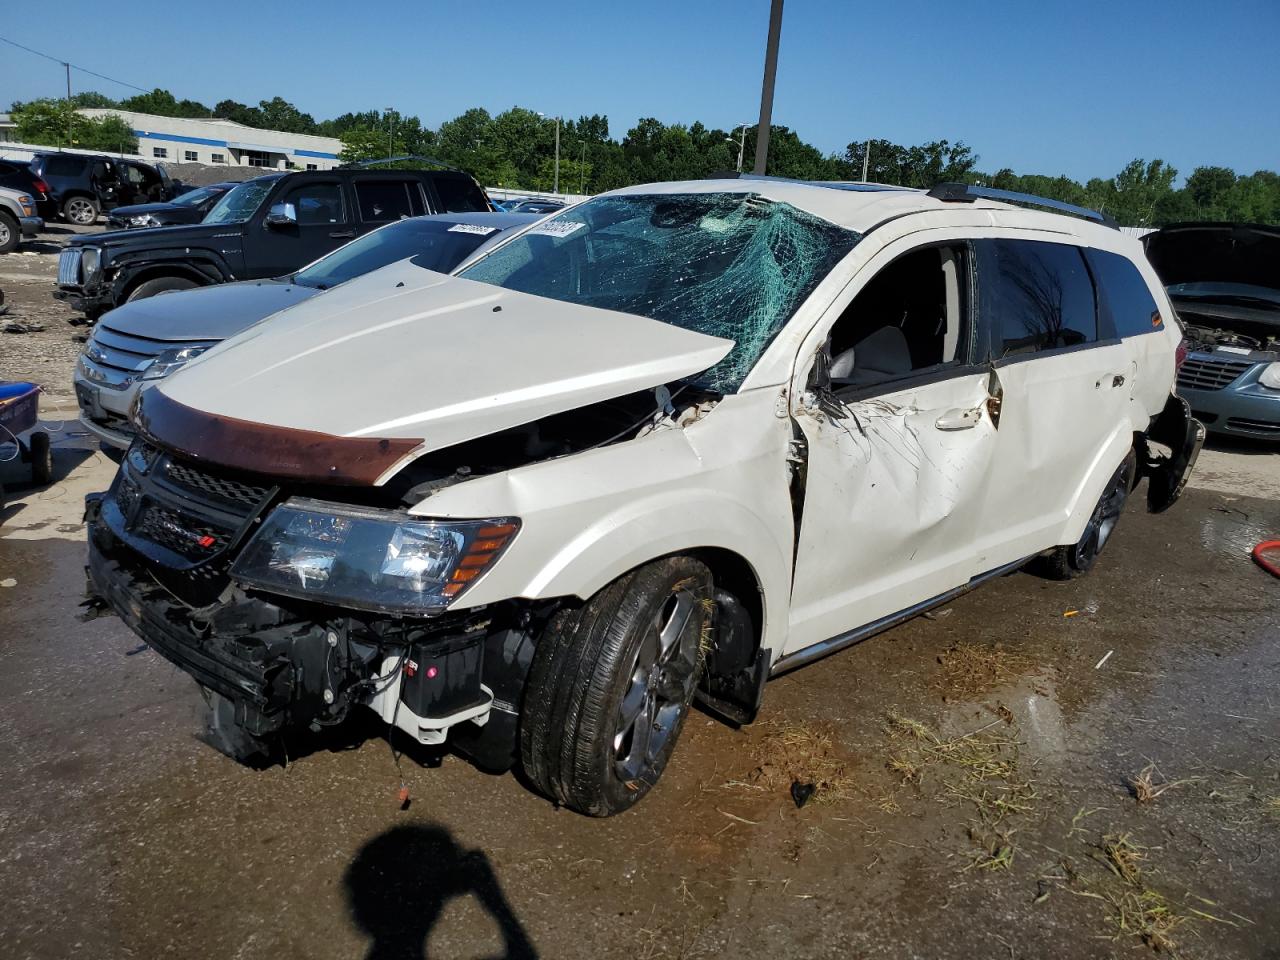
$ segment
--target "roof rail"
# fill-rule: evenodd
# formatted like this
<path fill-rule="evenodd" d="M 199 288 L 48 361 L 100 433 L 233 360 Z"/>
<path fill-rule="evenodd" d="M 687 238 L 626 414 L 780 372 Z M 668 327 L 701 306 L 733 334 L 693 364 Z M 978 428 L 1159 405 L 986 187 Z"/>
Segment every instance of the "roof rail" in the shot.
<path fill-rule="evenodd" d="M 1030 194 L 962 183 L 939 183 L 928 191 L 928 196 L 946 202 L 973 202 L 979 198 L 991 199 L 1042 207 L 1077 216 L 1114 228 L 1119 228 L 1117 222 L 1104 213 L 1088 208 Z"/>
<path fill-rule="evenodd" d="M 852 181 L 831 181 L 815 180 L 733 171 L 716 171 L 707 175 L 702 179 L 732 179 L 764 181 L 786 183 L 857 192 L 905 191 L 912 188 L 870 182 Z"/>
<path fill-rule="evenodd" d="M 339 169 L 365 168 L 377 165 L 409 161 L 419 162 L 455 172 L 465 172 L 458 168 L 437 159 L 421 155 L 405 155 L 392 157 L 374 159 L 363 161 L 340 164 Z"/>

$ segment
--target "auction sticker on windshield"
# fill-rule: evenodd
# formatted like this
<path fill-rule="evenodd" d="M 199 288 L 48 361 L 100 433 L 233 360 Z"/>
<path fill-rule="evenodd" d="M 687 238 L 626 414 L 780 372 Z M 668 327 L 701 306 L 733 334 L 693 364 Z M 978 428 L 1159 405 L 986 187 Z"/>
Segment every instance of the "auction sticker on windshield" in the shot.
<path fill-rule="evenodd" d="M 587 225 L 582 222 L 559 220 L 553 220 L 539 225 L 529 230 L 529 235 L 546 235 L 561 238 L 566 237 Z"/>
<path fill-rule="evenodd" d="M 449 227 L 447 232 L 455 232 L 486 236 L 497 231 L 496 227 L 485 226 L 481 225 L 464 223 L 458 223 Z"/>

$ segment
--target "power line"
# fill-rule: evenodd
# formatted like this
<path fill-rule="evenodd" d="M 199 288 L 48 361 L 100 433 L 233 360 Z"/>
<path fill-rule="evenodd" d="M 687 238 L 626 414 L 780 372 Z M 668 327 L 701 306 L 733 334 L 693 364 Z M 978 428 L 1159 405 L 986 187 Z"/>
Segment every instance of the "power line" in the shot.
<path fill-rule="evenodd" d="M 13 46 L 61 65 L 73 68 L 83 73 L 144 93 L 150 93 L 148 89 L 98 73 L 73 63 L 68 62 L 31 48 L 0 35 L 0 40 Z"/>

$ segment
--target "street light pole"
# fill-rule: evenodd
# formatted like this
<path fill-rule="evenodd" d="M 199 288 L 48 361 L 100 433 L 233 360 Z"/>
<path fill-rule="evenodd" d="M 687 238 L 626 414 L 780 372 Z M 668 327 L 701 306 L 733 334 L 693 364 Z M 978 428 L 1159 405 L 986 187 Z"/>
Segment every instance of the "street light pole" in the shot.
<path fill-rule="evenodd" d="M 736 171 L 741 174 L 744 160 L 745 132 L 749 124 L 743 123 L 740 130 L 739 148 Z"/>
<path fill-rule="evenodd" d="M 867 140 L 864 146 L 864 153 L 862 165 L 862 172 L 861 179 L 864 184 L 867 180 L 868 174 L 869 155 L 870 151 L 871 141 Z"/>
<path fill-rule="evenodd" d="M 66 70 L 67 103 L 68 115 L 67 142 L 68 149 L 72 146 L 72 135 L 74 111 L 71 95 L 71 85 L 70 64 L 64 61 L 64 66 Z"/>
<path fill-rule="evenodd" d="M 585 195 L 585 158 L 586 144 L 583 140 L 581 144 L 582 149 L 580 163 L 580 195 Z"/>
<path fill-rule="evenodd" d="M 561 117 L 557 115 L 556 122 L 555 145 L 555 168 L 553 193 L 558 194 L 559 190 L 560 149 L 560 133 Z"/>
<path fill-rule="evenodd" d="M 393 157 L 393 140 L 394 118 L 392 114 L 392 106 L 385 107 L 388 121 L 388 161 Z"/>
<path fill-rule="evenodd" d="M 772 0 L 762 92 L 754 169 L 754 173 L 762 175 L 766 172 L 767 154 L 770 139 L 771 119 L 776 74 L 777 58 L 783 7 L 783 0 Z"/>

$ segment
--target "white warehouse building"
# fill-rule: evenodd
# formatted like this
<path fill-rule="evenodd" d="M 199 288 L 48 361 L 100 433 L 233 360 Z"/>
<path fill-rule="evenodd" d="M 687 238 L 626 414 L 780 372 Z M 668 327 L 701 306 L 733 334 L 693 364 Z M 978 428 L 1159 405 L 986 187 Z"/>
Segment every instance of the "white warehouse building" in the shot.
<path fill-rule="evenodd" d="M 308 170 L 326 170 L 338 165 L 341 141 L 334 138 L 254 128 L 224 119 L 195 119 L 168 117 L 107 108 L 82 108 L 78 112 L 88 117 L 119 116 L 128 124 L 137 138 L 140 156 L 144 161 L 258 167 L 275 170 L 295 169 Z"/>

